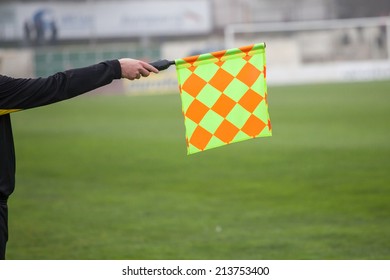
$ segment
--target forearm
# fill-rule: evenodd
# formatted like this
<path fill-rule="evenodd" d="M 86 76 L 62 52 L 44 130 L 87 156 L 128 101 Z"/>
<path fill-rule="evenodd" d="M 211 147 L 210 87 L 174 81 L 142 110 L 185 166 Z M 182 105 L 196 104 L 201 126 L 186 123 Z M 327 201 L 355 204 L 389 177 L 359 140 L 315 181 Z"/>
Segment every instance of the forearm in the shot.
<path fill-rule="evenodd" d="M 37 107 L 50 104 L 71 98 L 108 84 L 114 80 L 121 78 L 121 68 L 118 60 L 113 60 L 86 67 L 60 72 L 46 78 L 28 79 L 14 79 L 2 76 L 0 82 L 0 109 L 25 109 Z"/>

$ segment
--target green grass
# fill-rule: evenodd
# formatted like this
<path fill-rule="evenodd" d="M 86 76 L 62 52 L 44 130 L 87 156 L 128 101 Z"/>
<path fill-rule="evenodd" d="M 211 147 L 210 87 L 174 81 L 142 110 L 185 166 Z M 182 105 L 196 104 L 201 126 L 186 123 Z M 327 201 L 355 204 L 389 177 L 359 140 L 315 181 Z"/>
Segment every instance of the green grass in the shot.
<path fill-rule="evenodd" d="M 17 156 L 17 188 L 9 202 L 10 220 L 10 236 L 7 259 L 299 259 L 390 259 L 390 81 L 367 83 L 269 87 L 270 116 L 273 127 L 273 136 L 246 141 L 188 156 L 186 154 L 183 118 L 178 94 L 165 96 L 86 96 L 46 107 L 13 114 L 13 123 Z"/>

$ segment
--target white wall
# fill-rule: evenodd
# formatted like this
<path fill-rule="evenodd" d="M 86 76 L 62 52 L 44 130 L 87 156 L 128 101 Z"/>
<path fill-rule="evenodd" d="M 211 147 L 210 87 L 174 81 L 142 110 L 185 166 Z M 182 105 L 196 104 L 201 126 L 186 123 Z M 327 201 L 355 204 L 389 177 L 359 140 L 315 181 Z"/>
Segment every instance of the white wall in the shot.
<path fill-rule="evenodd" d="M 33 77 L 34 70 L 33 63 L 33 52 L 30 50 L 8 50 L 0 49 L 0 73 L 3 75 L 7 75 L 13 77 Z"/>

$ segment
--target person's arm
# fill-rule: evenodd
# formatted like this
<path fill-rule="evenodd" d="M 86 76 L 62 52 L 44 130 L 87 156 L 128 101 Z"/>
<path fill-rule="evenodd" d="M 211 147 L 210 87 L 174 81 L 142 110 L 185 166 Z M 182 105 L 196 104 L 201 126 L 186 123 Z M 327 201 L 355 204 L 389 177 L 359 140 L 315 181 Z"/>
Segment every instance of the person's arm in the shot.
<path fill-rule="evenodd" d="M 37 107 L 50 104 L 71 98 L 108 84 L 115 79 L 126 78 L 132 80 L 148 76 L 151 72 L 158 73 L 158 70 L 146 63 L 138 60 L 128 59 L 120 59 L 118 60 L 113 60 L 82 68 L 68 70 L 63 72 L 60 72 L 46 78 L 28 79 L 16 79 L 0 75 L 0 109 L 6 110 L 25 109 Z"/>

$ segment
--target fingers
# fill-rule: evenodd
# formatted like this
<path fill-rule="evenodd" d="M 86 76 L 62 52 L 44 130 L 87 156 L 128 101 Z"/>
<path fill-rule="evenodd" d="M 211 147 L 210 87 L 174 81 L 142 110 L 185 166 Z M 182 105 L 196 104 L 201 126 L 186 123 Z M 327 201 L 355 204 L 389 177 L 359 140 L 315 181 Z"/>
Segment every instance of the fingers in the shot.
<path fill-rule="evenodd" d="M 154 73 L 159 73 L 158 69 L 147 63 L 142 61 L 128 58 L 123 58 L 119 60 L 121 66 L 122 74 L 122 78 L 125 78 L 130 80 L 139 79 L 142 77 L 148 77 L 152 71 Z"/>
<path fill-rule="evenodd" d="M 144 68 L 139 68 L 138 71 L 139 72 L 135 74 L 135 79 L 140 79 L 142 77 L 147 77 L 149 76 L 151 72 L 148 70 Z"/>
<path fill-rule="evenodd" d="M 159 70 L 150 64 L 142 61 L 143 67 L 150 72 L 157 73 L 155 74 L 159 73 Z"/>
<path fill-rule="evenodd" d="M 149 76 L 151 72 L 156 73 L 156 74 L 159 73 L 158 69 L 157 69 L 151 65 L 142 61 L 139 61 L 141 66 L 138 70 L 139 72 L 137 73 L 135 78 L 138 79 L 140 79 L 142 75 L 142 77 L 147 77 Z"/>
<path fill-rule="evenodd" d="M 148 69 L 142 68 L 140 69 L 139 70 L 139 74 L 143 77 L 148 77 L 150 75 L 150 71 L 146 70 Z"/>

